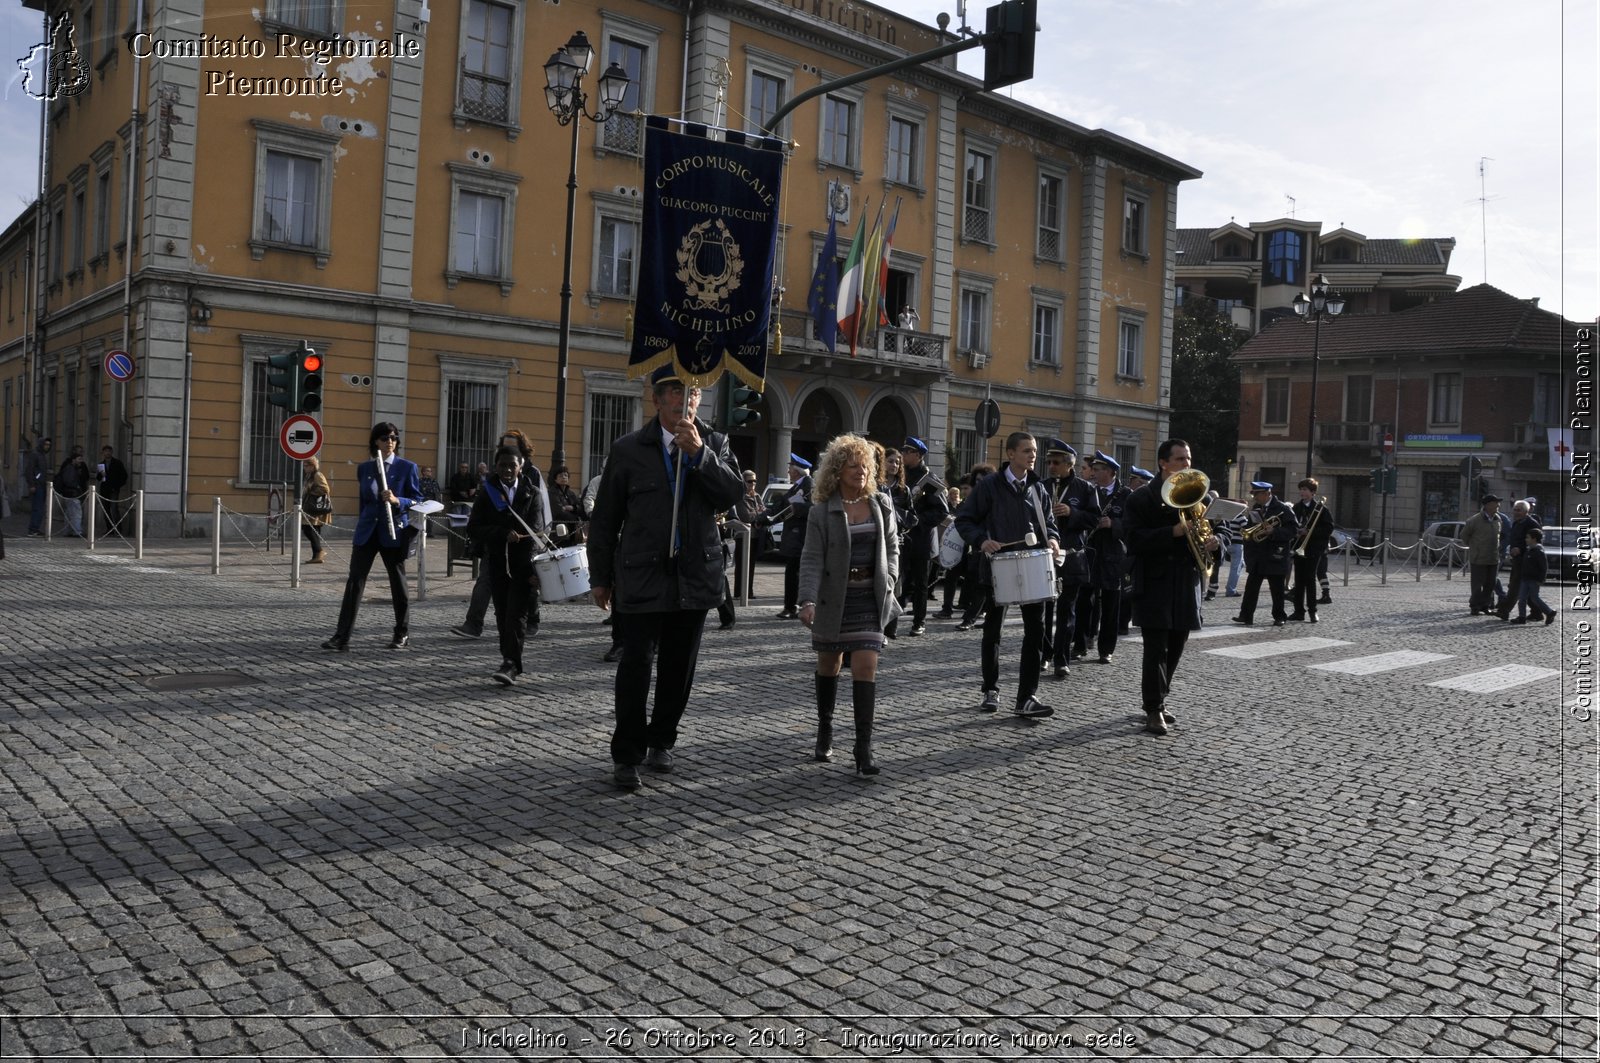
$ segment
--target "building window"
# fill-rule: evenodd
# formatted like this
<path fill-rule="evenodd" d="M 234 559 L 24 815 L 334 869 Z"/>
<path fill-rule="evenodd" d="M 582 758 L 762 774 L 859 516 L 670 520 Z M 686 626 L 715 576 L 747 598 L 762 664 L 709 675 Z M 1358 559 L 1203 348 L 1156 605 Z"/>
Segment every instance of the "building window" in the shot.
<path fill-rule="evenodd" d="M 96 181 L 94 235 L 93 245 L 95 260 L 109 255 L 112 202 L 112 175 L 108 168 L 98 173 Z"/>
<path fill-rule="evenodd" d="M 72 273 L 76 274 L 82 271 L 85 261 L 85 248 L 87 240 L 87 190 L 79 187 L 74 193 L 72 204 L 72 224 L 73 232 L 72 255 Z"/>
<path fill-rule="evenodd" d="M 639 101 L 649 98 L 644 90 L 651 73 L 649 68 L 650 50 L 646 44 L 613 35 L 608 44 L 607 63 L 617 63 L 626 71 L 630 80 L 618 110 L 608 119 L 604 127 L 603 146 L 609 150 L 632 155 L 642 155 L 644 146 L 643 138 L 644 122 Z M 591 91 L 598 92 L 597 84 Z"/>
<path fill-rule="evenodd" d="M 330 38 L 335 36 L 342 25 L 342 0 L 268 0 L 265 27 L 270 36 L 281 30 L 293 30 L 297 35 Z"/>
<path fill-rule="evenodd" d="M 1369 375 L 1350 375 L 1345 378 L 1345 421 L 1353 424 L 1362 425 L 1369 424 L 1372 419 L 1373 378 Z M 1362 439 L 1349 441 L 1366 441 Z"/>
<path fill-rule="evenodd" d="M 1126 253 L 1141 256 L 1148 256 L 1148 239 L 1147 235 L 1148 217 L 1148 202 L 1144 194 L 1125 194 L 1122 240 L 1122 250 Z"/>
<path fill-rule="evenodd" d="M 1432 395 L 1430 407 L 1430 423 L 1437 425 L 1458 425 L 1460 421 L 1461 388 L 1462 384 L 1461 374 L 1457 372 L 1433 374 Z"/>
<path fill-rule="evenodd" d="M 1040 173 L 1037 208 L 1038 226 L 1036 249 L 1037 257 L 1044 261 L 1061 262 L 1064 257 L 1063 208 L 1064 181 L 1059 175 Z"/>
<path fill-rule="evenodd" d="M 856 129 L 857 104 L 854 100 L 830 94 L 824 96 L 822 102 L 822 123 L 820 155 L 824 162 L 850 169 L 857 168 Z"/>
<path fill-rule="evenodd" d="M 496 383 L 466 379 L 449 379 L 446 383 L 447 396 L 444 468 L 454 469 L 464 461 L 474 468 L 481 462 L 490 461 L 499 438 L 500 420 L 500 388 Z"/>
<path fill-rule="evenodd" d="M 1562 392 L 1560 375 L 1553 373 L 1538 373 L 1535 378 L 1535 386 L 1532 419 L 1536 427 L 1552 427 L 1560 424 L 1562 420 Z"/>
<path fill-rule="evenodd" d="M 1288 425 L 1289 409 L 1290 381 L 1288 377 L 1274 377 L 1265 379 L 1264 424 L 1274 426 L 1284 426 Z"/>
<path fill-rule="evenodd" d="M 974 429 L 957 428 L 955 432 L 956 471 L 958 477 L 967 475 L 973 467 L 985 460 L 986 440 Z"/>
<path fill-rule="evenodd" d="M 992 223 L 993 201 L 993 156 L 985 152 L 970 148 L 966 152 L 964 187 L 963 237 L 967 240 L 982 243 L 991 243 L 995 240 Z"/>
<path fill-rule="evenodd" d="M 1461 516 L 1461 492 L 1462 476 L 1455 469 L 1445 470 L 1424 470 L 1422 474 L 1420 528 L 1437 521 L 1456 520 Z"/>
<path fill-rule="evenodd" d="M 1268 235 L 1264 268 L 1263 284 L 1297 285 L 1302 283 L 1304 275 L 1303 263 L 1304 237 L 1302 233 L 1290 231 L 1277 231 Z"/>
<path fill-rule="evenodd" d="M 451 219 L 452 246 L 446 275 L 447 285 L 453 288 L 460 279 L 498 280 L 503 295 L 511 290 L 514 222 L 518 175 L 455 163 L 448 163 L 452 178 Z"/>
<path fill-rule="evenodd" d="M 961 349 L 966 352 L 973 352 L 986 358 L 989 352 L 989 306 L 990 292 L 969 288 L 961 290 L 960 301 L 960 320 L 958 324 Z"/>
<path fill-rule="evenodd" d="M 1060 307 L 1053 305 L 1036 303 L 1034 307 L 1031 359 L 1034 364 L 1056 367 L 1060 367 Z"/>
<path fill-rule="evenodd" d="M 49 278 L 53 281 L 60 281 L 64 271 L 66 214 L 64 207 L 56 207 L 51 216 L 51 233 L 49 257 Z"/>
<path fill-rule="evenodd" d="M 331 251 L 332 154 L 340 136 L 304 127 L 289 126 L 263 119 L 255 119 L 257 154 L 255 214 L 251 247 L 253 259 L 261 259 L 269 248 L 314 253 L 319 268 L 325 267 Z"/>
<path fill-rule="evenodd" d="M 595 258 L 594 290 L 600 295 L 628 297 L 633 296 L 639 231 L 639 223 L 634 220 L 602 214 L 599 220 Z"/>
<path fill-rule="evenodd" d="M 1119 319 L 1118 346 L 1118 364 L 1117 375 L 1122 378 L 1142 381 L 1144 361 L 1143 340 L 1143 321 L 1123 312 Z"/>
<path fill-rule="evenodd" d="M 591 389 L 588 393 L 588 443 L 585 467 L 586 475 L 584 485 L 574 484 L 574 489 L 581 493 L 588 480 L 602 473 L 610 448 L 616 440 L 632 431 L 637 421 L 639 398 L 632 394 L 617 394 L 595 391 Z"/>
<path fill-rule="evenodd" d="M 293 352 L 295 345 L 285 343 L 280 348 L 247 349 L 249 372 L 249 397 L 247 405 L 246 453 L 242 456 L 246 483 L 253 484 L 299 483 L 298 463 L 282 451 L 279 439 L 283 422 L 289 414 L 285 409 L 271 404 L 268 400 L 271 390 L 267 379 L 270 368 L 266 360 L 269 354 Z"/>
<path fill-rule="evenodd" d="M 462 49 L 457 107 L 460 115 L 471 120 L 511 125 L 517 120 L 516 73 L 520 66 L 520 8 L 490 0 L 468 0 L 462 11 Z"/>
<path fill-rule="evenodd" d="M 891 115 L 889 119 L 888 152 L 886 178 L 901 185 L 918 186 L 920 182 L 919 166 L 921 129 L 918 123 L 898 115 Z"/>
<path fill-rule="evenodd" d="M 759 133 L 788 98 L 787 78 L 765 71 L 756 70 L 751 72 L 749 88 L 748 119 L 750 132 Z M 773 135 L 781 135 L 782 130 L 775 130 Z"/>

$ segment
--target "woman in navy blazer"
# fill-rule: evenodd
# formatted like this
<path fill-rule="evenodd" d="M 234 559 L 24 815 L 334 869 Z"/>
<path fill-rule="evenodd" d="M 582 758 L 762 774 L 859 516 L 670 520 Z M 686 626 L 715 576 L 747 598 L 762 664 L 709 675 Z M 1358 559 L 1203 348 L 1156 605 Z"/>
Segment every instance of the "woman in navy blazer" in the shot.
<path fill-rule="evenodd" d="M 395 614 L 395 625 L 390 649 L 402 649 L 408 644 L 408 621 L 409 603 L 404 567 L 410 536 L 408 521 L 410 507 L 422 501 L 419 466 L 396 455 L 400 438 L 398 426 L 388 421 L 375 424 L 369 438 L 369 453 L 374 457 L 358 466 L 359 515 L 354 537 L 350 568 L 335 635 L 321 645 L 327 650 L 346 651 L 374 556 L 381 557 L 388 575 Z M 377 468 L 383 461 L 388 490 L 384 492 Z"/>

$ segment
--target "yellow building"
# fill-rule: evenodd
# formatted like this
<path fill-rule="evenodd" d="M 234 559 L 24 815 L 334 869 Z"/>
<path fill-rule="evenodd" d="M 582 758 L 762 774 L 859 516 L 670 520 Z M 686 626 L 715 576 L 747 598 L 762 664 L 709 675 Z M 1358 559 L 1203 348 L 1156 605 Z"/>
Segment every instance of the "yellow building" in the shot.
<path fill-rule="evenodd" d="M 558 5 L 527 0 L 174 2 L 23 2 L 53 22 L 66 15 L 87 82 L 48 102 L 44 207 L 19 219 L 0 240 L 0 306 L 23 304 L 0 333 L 0 375 L 10 451 L 23 428 L 91 446 L 112 441 L 145 491 L 153 529 L 175 530 L 219 496 L 233 510 L 262 512 L 268 488 L 296 474 L 277 442 L 284 411 L 266 402 L 267 357 L 306 341 L 326 355 L 323 458 L 338 489 L 349 486 L 373 421 L 400 422 L 406 455 L 446 477 L 459 461 L 483 461 L 504 425 L 527 430 L 548 466 L 559 433 L 576 482 L 598 473 L 610 442 L 649 415 L 642 386 L 625 374 L 636 277 L 644 111 L 754 131 L 784 101 L 820 83 L 955 39 L 883 8 L 823 0 L 624 0 Z M 990 393 L 1002 408 L 1001 434 L 1022 427 L 1149 464 L 1167 423 L 1177 184 L 1198 172 L 1127 140 L 984 92 L 948 59 L 832 92 L 797 109 L 778 130 L 795 144 L 785 171 L 779 253 L 782 342 L 771 358 L 762 422 L 733 436 L 741 460 L 769 473 L 842 431 L 863 431 L 888 443 L 912 433 L 966 465 L 986 452 L 971 412 Z M 893 321 L 852 357 L 816 341 L 804 303 L 833 195 L 842 203 L 841 246 L 864 213 L 901 202 L 884 304 Z M 596 61 L 584 89 L 614 60 L 631 76 L 623 110 L 600 127 L 579 123 L 567 407 L 557 416 L 557 359 L 572 126 L 559 126 L 545 104 L 542 60 L 579 29 L 595 44 Z M 138 373 L 126 386 L 106 378 L 104 354 L 119 348 L 133 355 Z"/>

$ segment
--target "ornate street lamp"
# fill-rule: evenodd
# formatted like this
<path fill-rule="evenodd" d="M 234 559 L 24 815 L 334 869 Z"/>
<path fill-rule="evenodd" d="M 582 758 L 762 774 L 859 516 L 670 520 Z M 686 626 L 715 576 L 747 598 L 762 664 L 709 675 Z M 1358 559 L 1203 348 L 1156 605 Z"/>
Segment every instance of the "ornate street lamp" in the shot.
<path fill-rule="evenodd" d="M 1305 478 L 1313 476 L 1313 452 L 1317 420 L 1317 390 L 1320 337 L 1320 326 L 1324 318 L 1332 319 L 1340 315 L 1345 307 L 1345 298 L 1330 288 L 1325 276 L 1320 274 L 1311 287 L 1311 295 L 1308 300 L 1304 293 L 1297 294 L 1292 305 L 1296 313 L 1306 321 L 1314 323 L 1314 332 L 1309 422 L 1305 468 Z"/>
<path fill-rule="evenodd" d="M 599 104 L 593 112 L 588 110 L 589 98 L 582 90 L 581 83 L 592 62 L 594 50 L 585 34 L 581 30 L 574 33 L 566 45 L 552 54 L 544 66 L 547 82 L 546 103 L 561 126 L 572 125 L 572 134 L 565 232 L 565 251 L 560 299 L 558 346 L 558 367 L 553 448 L 549 468 L 565 464 L 564 450 L 566 389 L 569 360 L 571 284 L 579 130 L 582 118 L 587 117 L 598 126 L 606 122 L 621 104 L 630 83 L 629 76 L 619 64 L 612 62 L 599 79 Z"/>

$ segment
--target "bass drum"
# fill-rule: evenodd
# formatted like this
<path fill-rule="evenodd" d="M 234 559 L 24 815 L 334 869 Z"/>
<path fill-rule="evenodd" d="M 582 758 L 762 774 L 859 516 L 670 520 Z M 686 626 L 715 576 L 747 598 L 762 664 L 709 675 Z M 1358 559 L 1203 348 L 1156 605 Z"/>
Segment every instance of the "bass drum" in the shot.
<path fill-rule="evenodd" d="M 952 569 L 960 563 L 964 555 L 966 544 L 957 531 L 956 525 L 952 523 L 942 534 L 941 543 L 938 559 L 939 564 L 945 569 Z"/>

